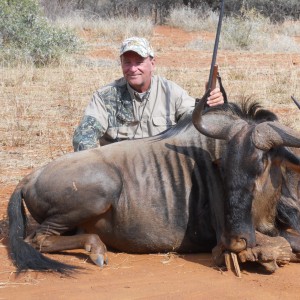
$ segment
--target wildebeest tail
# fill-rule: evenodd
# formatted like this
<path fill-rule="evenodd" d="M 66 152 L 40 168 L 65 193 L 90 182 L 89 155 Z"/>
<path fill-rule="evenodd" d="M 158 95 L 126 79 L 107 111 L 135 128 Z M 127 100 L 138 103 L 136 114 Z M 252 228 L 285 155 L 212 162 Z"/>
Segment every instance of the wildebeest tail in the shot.
<path fill-rule="evenodd" d="M 73 270 L 77 269 L 77 267 L 61 263 L 54 260 L 48 258 L 35 249 L 30 245 L 24 241 L 27 221 L 24 206 L 22 199 L 22 193 L 21 188 L 18 187 L 13 193 L 10 199 L 8 207 L 9 227 L 9 254 L 17 268 L 18 272 L 29 270 L 48 271 L 53 271 L 65 274 L 70 274 Z"/>

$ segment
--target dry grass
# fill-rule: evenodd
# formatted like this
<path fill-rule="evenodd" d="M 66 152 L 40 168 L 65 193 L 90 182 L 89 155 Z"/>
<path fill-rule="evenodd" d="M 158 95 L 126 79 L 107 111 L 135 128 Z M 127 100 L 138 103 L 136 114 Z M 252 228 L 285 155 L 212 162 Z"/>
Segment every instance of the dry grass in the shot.
<path fill-rule="evenodd" d="M 21 66 L 16 68 L 2 69 L 1 73 L 0 114 L 0 130 L 1 134 L 0 141 L 1 148 L 6 151 L 1 152 L 1 166 L 2 171 L 5 167 L 23 168 L 36 167 L 54 158 L 72 150 L 71 138 L 75 127 L 78 123 L 83 113 L 84 108 L 90 99 L 92 92 L 105 83 L 120 74 L 118 69 L 113 70 L 108 67 L 99 69 L 95 67 L 81 66 L 65 66 L 41 68 L 35 68 L 31 66 Z"/>
<path fill-rule="evenodd" d="M 197 10 L 185 7 L 176 8 L 170 11 L 170 15 L 166 23 L 170 26 L 181 28 L 187 31 L 197 31 L 201 30 L 212 31 L 217 27 L 219 17 L 217 13 L 210 10 Z"/>
<path fill-rule="evenodd" d="M 68 28 L 74 30 L 80 30 L 89 29 L 93 31 L 95 35 L 101 37 L 107 41 L 122 41 L 124 38 L 132 36 L 143 36 L 147 38 L 151 37 L 154 27 L 153 23 L 150 18 L 137 18 L 137 19 L 121 17 L 117 17 L 108 19 L 104 19 L 96 17 L 87 17 L 81 14 L 75 14 L 56 19 L 55 24 L 62 28 Z"/>
<path fill-rule="evenodd" d="M 300 23 L 287 19 L 281 24 L 276 25 L 267 18 L 263 16 L 255 9 L 247 10 L 243 10 L 241 16 L 223 17 L 222 33 L 220 43 L 220 49 L 233 51 L 248 50 L 254 52 L 272 52 L 279 53 L 300 52 L 300 45 L 295 41 L 294 36 L 299 36 L 300 32 Z M 173 9 L 167 22 L 170 26 L 181 28 L 187 31 L 204 31 L 215 32 L 218 22 L 219 15 L 215 12 L 208 10 L 195 10 L 184 7 Z M 211 44 L 202 39 L 196 39 L 188 46 L 200 50 L 207 50 L 212 49 Z"/>
<path fill-rule="evenodd" d="M 292 94 L 299 95 L 299 82 L 300 70 L 291 63 L 282 65 L 279 59 L 270 66 L 262 65 L 262 61 L 261 56 L 257 57 L 257 61 L 255 64 L 255 57 L 250 57 L 246 54 L 240 57 L 239 61 L 240 65 L 236 65 L 232 66 L 227 60 L 229 61 L 233 58 L 225 52 L 220 52 L 220 59 L 222 56 L 222 62 L 220 62 L 220 70 L 224 85 L 226 89 L 230 101 L 237 102 L 242 98 L 248 97 L 252 97 L 268 108 L 272 108 L 276 105 L 285 105 L 293 107 L 290 97 Z M 203 68 L 200 70 L 196 68 L 183 68 L 181 69 L 159 68 L 158 72 L 175 81 L 189 91 L 192 96 L 197 97 L 201 96 L 204 91 L 201 85 L 199 89 L 199 83 L 204 83 L 209 73 L 209 68 Z M 268 58 L 266 55 L 266 64 Z"/>

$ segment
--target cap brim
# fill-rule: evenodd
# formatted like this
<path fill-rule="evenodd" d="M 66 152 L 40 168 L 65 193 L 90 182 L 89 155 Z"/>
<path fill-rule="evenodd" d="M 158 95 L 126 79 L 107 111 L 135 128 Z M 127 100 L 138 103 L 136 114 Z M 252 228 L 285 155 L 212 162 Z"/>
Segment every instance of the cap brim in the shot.
<path fill-rule="evenodd" d="M 120 56 L 124 54 L 125 53 L 130 52 L 134 52 L 141 56 L 141 57 L 145 58 L 149 56 L 149 54 L 145 53 L 144 53 L 141 51 L 139 51 L 135 49 L 126 49 L 126 50 L 121 52 L 120 55 Z"/>

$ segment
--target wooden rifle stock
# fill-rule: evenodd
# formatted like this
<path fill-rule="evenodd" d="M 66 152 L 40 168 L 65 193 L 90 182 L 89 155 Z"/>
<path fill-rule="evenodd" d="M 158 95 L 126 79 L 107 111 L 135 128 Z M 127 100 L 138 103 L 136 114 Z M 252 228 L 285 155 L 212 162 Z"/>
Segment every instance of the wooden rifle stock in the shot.
<path fill-rule="evenodd" d="M 216 84 L 218 75 L 218 66 L 216 63 L 213 68 L 213 73 L 212 78 L 211 87 L 207 87 L 210 88 L 212 90 L 216 88 Z"/>
<path fill-rule="evenodd" d="M 216 85 L 217 79 L 219 75 L 218 69 L 218 65 L 216 63 L 213 68 L 212 73 L 210 85 L 209 87 L 209 82 L 206 83 L 206 96 L 209 96 L 208 90 L 212 91 L 212 90 L 216 88 Z M 199 98 L 197 98 L 195 100 L 197 104 L 201 99 Z"/>

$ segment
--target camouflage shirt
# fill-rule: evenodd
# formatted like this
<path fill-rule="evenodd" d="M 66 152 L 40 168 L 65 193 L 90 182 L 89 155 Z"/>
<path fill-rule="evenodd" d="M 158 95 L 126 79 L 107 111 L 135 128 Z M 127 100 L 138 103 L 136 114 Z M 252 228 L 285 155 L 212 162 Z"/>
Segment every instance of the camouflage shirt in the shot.
<path fill-rule="evenodd" d="M 74 132 L 73 141 L 74 150 L 78 151 L 103 145 L 113 142 L 126 139 L 142 138 L 157 135 L 177 123 L 181 116 L 194 108 L 195 103 L 195 99 L 189 96 L 186 91 L 175 83 L 155 74 L 152 78 L 150 91 L 140 94 L 131 88 L 124 78 L 119 79 L 108 85 L 96 91 L 87 107 L 83 118 L 81 122 Z"/>

